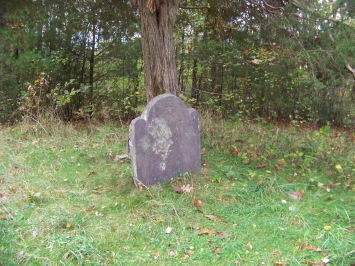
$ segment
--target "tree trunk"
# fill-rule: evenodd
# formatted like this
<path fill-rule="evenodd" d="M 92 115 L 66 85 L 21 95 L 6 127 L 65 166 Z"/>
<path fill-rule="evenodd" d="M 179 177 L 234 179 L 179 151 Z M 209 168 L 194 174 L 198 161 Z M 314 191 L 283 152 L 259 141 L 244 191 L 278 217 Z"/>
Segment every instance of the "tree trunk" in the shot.
<path fill-rule="evenodd" d="M 89 82 L 90 88 L 88 97 L 89 103 L 90 104 L 92 103 L 93 99 L 93 95 L 94 77 L 94 73 L 95 55 L 96 37 L 96 24 L 97 22 L 95 18 L 93 18 L 92 29 L 92 37 L 91 50 L 90 61 L 89 59 L 90 64 L 89 77 Z"/>
<path fill-rule="evenodd" d="M 179 0 L 132 0 L 132 3 L 136 3 L 139 10 L 142 39 L 142 47 L 144 66 L 144 74 L 147 97 L 148 102 L 161 92 L 168 92 L 178 96 L 178 85 L 173 36 L 173 28 L 175 23 Z"/>
<path fill-rule="evenodd" d="M 192 80 L 191 97 L 191 98 L 196 100 L 196 102 L 198 102 L 199 96 L 199 92 L 197 86 L 197 58 L 193 59 Z"/>

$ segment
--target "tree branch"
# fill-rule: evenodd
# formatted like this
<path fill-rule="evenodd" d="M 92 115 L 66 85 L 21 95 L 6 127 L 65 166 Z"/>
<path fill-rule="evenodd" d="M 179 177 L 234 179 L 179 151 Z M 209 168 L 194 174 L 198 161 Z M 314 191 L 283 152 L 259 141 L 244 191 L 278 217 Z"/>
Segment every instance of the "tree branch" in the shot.
<path fill-rule="evenodd" d="M 210 7 L 206 6 L 179 6 L 180 9 L 207 9 Z"/>
<path fill-rule="evenodd" d="M 263 0 L 263 3 L 268 7 L 272 9 L 282 10 L 285 8 L 281 7 L 276 7 L 271 5 L 266 2 L 266 0 Z"/>
<path fill-rule="evenodd" d="M 297 0 L 291 0 L 290 3 L 294 5 L 296 7 L 305 12 L 315 15 L 315 16 L 323 18 L 323 19 L 338 23 L 342 23 L 342 24 L 352 28 L 355 29 L 355 24 L 350 22 L 350 21 L 345 20 L 341 20 L 334 18 L 330 16 L 324 16 L 313 10 L 305 6 L 301 5 L 301 3 Z"/>

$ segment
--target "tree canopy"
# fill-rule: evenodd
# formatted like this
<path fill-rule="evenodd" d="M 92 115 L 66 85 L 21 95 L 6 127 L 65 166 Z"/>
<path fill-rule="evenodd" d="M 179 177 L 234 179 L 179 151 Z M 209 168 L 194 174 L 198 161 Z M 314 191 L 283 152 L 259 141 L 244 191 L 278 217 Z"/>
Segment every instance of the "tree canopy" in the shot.
<path fill-rule="evenodd" d="M 18 0 L 0 2 L 0 98 L 0 118 L 2 122 L 13 121 L 25 114 L 36 120 L 41 116 L 68 119 L 103 115 L 101 111 L 113 118 L 130 118 L 140 113 L 148 100 L 163 90 L 178 94 L 191 105 L 238 119 L 242 117 L 314 122 L 320 124 L 331 123 L 340 125 L 353 126 L 355 122 L 355 24 L 354 20 L 355 6 L 352 0 L 315 1 L 311 0 L 231 0 L 217 1 L 195 0 L 168 1 L 150 0 L 110 0 L 106 1 L 86 0 L 67 1 L 63 0 Z"/>

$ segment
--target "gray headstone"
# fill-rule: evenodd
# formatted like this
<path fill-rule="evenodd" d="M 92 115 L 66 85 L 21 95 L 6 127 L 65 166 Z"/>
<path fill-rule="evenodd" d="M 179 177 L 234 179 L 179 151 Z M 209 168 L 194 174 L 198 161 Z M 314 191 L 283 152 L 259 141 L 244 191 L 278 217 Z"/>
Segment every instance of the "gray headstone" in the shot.
<path fill-rule="evenodd" d="M 180 174 L 192 171 L 196 172 L 201 169 L 200 127 L 200 115 L 195 109 L 186 107 L 180 99 L 172 94 L 167 93 L 156 97 L 148 103 L 141 116 L 133 120 L 130 125 L 129 134 L 128 152 L 131 159 L 133 177 L 136 185 L 142 185 L 147 186 L 170 180 Z"/>

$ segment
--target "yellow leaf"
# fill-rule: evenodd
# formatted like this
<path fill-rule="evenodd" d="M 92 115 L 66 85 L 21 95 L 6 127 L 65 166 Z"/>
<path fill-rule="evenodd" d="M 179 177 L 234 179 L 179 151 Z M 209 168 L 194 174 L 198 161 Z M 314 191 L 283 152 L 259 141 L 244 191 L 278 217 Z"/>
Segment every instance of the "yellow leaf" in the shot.
<path fill-rule="evenodd" d="M 324 229 L 328 231 L 329 230 L 331 229 L 331 226 L 326 225 L 325 227 L 324 225 Z"/>
<path fill-rule="evenodd" d="M 66 223 L 66 228 L 70 228 L 71 226 L 71 224 L 70 223 Z"/>
<path fill-rule="evenodd" d="M 339 164 L 335 165 L 335 167 L 337 170 L 341 170 L 342 168 L 343 167 Z"/>

